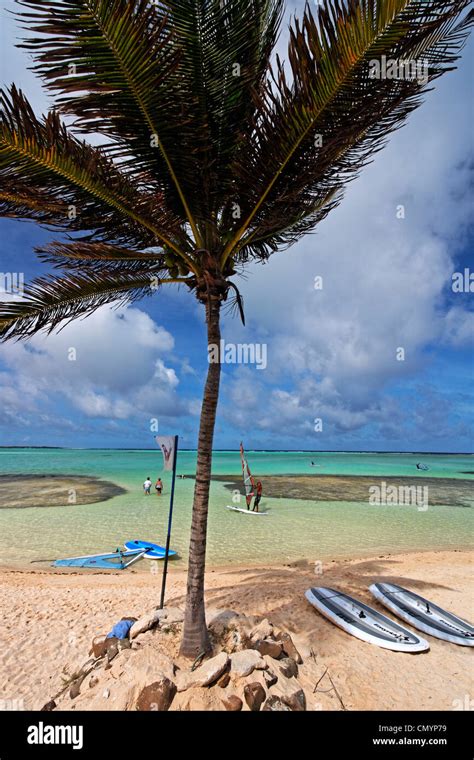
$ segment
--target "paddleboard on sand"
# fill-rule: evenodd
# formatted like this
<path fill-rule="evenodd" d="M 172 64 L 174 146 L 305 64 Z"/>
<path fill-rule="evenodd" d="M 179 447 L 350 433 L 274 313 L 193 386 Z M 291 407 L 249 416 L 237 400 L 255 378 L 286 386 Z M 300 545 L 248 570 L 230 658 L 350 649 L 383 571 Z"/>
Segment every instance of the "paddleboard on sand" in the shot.
<path fill-rule="evenodd" d="M 245 514 L 252 515 L 259 515 L 261 516 L 266 515 L 269 513 L 266 511 L 260 512 L 253 511 L 249 509 L 238 508 L 236 507 L 227 505 L 227 509 Z"/>
<path fill-rule="evenodd" d="M 126 549 L 131 550 L 137 549 L 146 550 L 144 556 L 146 559 L 164 559 L 166 551 L 165 547 L 160 546 L 152 542 L 137 540 L 127 541 L 124 545 Z M 170 550 L 168 554 L 169 557 L 175 556 L 178 552 Z"/>
<path fill-rule="evenodd" d="M 416 628 L 434 637 L 464 646 L 474 646 L 474 627 L 467 622 L 432 603 L 428 600 L 412 592 L 397 585 L 388 583 L 376 583 L 371 585 L 369 589 L 376 599 L 402 619 L 408 622 Z"/>
<path fill-rule="evenodd" d="M 390 650 L 413 653 L 428 650 L 429 646 L 428 642 L 374 609 L 351 597 L 334 589 L 325 587 L 317 587 L 306 590 L 305 595 L 307 599 L 319 612 L 336 625 L 356 637 L 362 640 Z"/>

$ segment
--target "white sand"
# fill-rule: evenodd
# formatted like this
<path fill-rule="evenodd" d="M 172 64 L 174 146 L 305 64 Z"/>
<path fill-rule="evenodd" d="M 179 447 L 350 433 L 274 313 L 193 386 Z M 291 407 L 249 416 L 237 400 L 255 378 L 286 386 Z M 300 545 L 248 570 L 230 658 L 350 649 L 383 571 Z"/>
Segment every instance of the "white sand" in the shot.
<path fill-rule="evenodd" d="M 312 585 L 335 586 L 377 607 L 367 588 L 374 580 L 389 580 L 412 589 L 452 612 L 472 621 L 473 589 L 470 556 L 467 552 L 440 552 L 387 555 L 375 558 L 327 563 L 321 576 L 308 564 L 252 568 L 222 568 L 209 570 L 207 576 L 207 601 L 212 607 L 231 608 L 243 613 L 264 616 L 291 633 L 304 656 L 312 649 L 322 673 L 327 668 L 345 707 L 349 709 L 414 710 L 449 710 L 466 700 L 473 691 L 472 650 L 429 637 L 431 651 L 417 655 L 391 652 L 357 640 L 327 622 L 305 600 L 304 591 Z M 1 569 L 0 574 L 0 600 L 2 612 L 2 626 L 0 636 L 0 708 L 38 709 L 61 688 L 60 671 L 67 661 L 86 659 L 92 638 L 107 631 L 124 615 L 139 616 L 158 604 L 161 576 L 130 571 L 108 574 Z M 184 604 L 186 572 L 171 568 L 169 577 L 167 603 L 180 606 Z M 327 679 L 320 684 L 321 709 L 342 709 L 333 691 L 329 697 Z"/>

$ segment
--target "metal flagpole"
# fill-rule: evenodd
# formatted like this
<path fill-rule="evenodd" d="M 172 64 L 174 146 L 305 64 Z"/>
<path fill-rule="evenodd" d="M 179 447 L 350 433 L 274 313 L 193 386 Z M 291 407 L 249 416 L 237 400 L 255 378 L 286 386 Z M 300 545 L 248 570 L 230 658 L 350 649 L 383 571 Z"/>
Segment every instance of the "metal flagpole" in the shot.
<path fill-rule="evenodd" d="M 164 564 L 161 594 L 160 604 L 159 609 L 163 609 L 164 604 L 166 583 L 171 532 L 173 509 L 174 495 L 178 448 L 178 437 L 176 434 L 175 438 L 173 467 L 169 514 L 168 527 Z"/>

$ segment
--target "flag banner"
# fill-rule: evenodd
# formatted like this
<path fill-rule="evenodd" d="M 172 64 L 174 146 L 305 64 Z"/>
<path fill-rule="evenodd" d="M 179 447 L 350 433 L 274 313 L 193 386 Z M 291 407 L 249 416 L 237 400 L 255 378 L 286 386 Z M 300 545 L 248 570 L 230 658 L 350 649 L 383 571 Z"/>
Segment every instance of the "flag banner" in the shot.
<path fill-rule="evenodd" d="M 173 470 L 175 454 L 175 436 L 156 436 L 155 439 L 157 444 L 162 451 L 163 455 L 164 469 L 169 471 Z"/>

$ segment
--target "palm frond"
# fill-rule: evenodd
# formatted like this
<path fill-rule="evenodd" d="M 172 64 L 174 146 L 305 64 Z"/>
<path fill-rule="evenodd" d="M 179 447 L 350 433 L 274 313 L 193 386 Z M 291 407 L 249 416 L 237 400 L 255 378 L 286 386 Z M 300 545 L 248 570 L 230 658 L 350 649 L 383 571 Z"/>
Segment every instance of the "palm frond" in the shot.
<path fill-rule="evenodd" d="M 268 72 L 270 57 L 278 36 L 284 5 L 283 0 L 159 0 L 156 10 L 174 31 L 173 41 L 179 51 L 179 65 L 176 71 L 186 92 L 193 98 L 193 116 L 189 123 L 189 133 L 184 144 L 193 143 L 201 166 L 199 194 L 204 201 L 205 241 L 209 249 L 221 243 L 216 233 L 218 220 L 225 224 L 230 216 L 232 199 L 235 195 L 235 185 L 229 168 L 242 140 L 241 132 L 250 121 L 254 110 L 253 92 L 261 88 Z"/>
<path fill-rule="evenodd" d="M 29 338 L 43 329 L 49 334 L 65 320 L 69 321 L 89 315 L 101 306 L 109 303 L 126 304 L 155 292 L 162 282 L 147 270 L 140 271 L 121 272 L 104 270 L 99 273 L 93 271 L 56 278 L 50 276 L 38 278 L 26 287 L 22 300 L 0 303 L 0 338 L 4 340 Z"/>
<path fill-rule="evenodd" d="M 237 225 L 226 246 L 222 261 L 238 254 L 240 247 L 252 251 L 251 240 L 265 241 L 267 251 L 292 242 L 322 219 L 315 209 L 323 209 L 325 197 L 341 199 L 343 188 L 385 143 L 387 136 L 402 125 L 408 116 L 419 104 L 428 84 L 452 68 L 466 39 L 473 12 L 458 20 L 470 0 L 392 0 L 385 2 L 370 0 L 350 0 L 346 3 L 328 0 L 315 18 L 307 5 L 302 22 L 294 21 L 291 31 L 288 53 L 291 70 L 290 80 L 279 59 L 258 105 L 258 113 L 232 169 L 241 187 L 250 188 L 243 196 L 243 222 Z M 426 68 L 426 80 L 406 77 L 394 79 L 373 77 L 373 61 L 381 61 L 383 56 L 394 61 L 422 61 Z M 288 223 L 282 231 L 281 219 Z"/>
<path fill-rule="evenodd" d="M 197 168 L 186 146 L 179 146 L 179 128 L 190 118 L 193 93 L 188 91 L 183 98 L 179 79 L 173 73 L 178 65 L 178 49 L 173 39 L 167 19 L 158 14 L 156 4 L 143 0 L 65 0 L 59 2 L 44 0 L 16 0 L 18 5 L 28 9 L 17 14 L 27 27 L 42 36 L 26 39 L 21 46 L 30 51 L 37 62 L 32 69 L 45 79 L 47 88 L 64 95 L 55 102 L 62 112 L 77 115 L 76 126 L 88 132 L 99 132 L 112 138 L 117 142 L 115 153 L 128 161 L 133 170 L 145 168 L 157 178 L 170 206 L 179 217 L 183 212 L 193 231 L 197 245 L 200 246 L 200 235 L 185 191 L 186 181 Z M 180 147 L 185 149 L 185 158 L 180 153 Z"/>
<path fill-rule="evenodd" d="M 82 240 L 77 240 L 70 242 L 55 242 L 35 249 L 40 259 L 44 262 L 52 265 L 56 268 L 72 271 L 100 272 L 106 270 L 110 272 L 115 271 L 119 272 L 123 271 L 131 273 L 135 271 L 142 272 L 145 268 L 149 269 L 150 274 L 164 276 L 168 274 L 169 269 L 163 252 L 138 251 L 104 243 L 93 243 Z"/>
<path fill-rule="evenodd" d="M 179 222 L 164 206 L 157 191 L 149 192 L 133 181 L 99 150 L 72 136 L 54 110 L 41 120 L 37 119 L 23 93 L 12 86 L 9 91 L 0 90 L 0 179 L 2 183 L 2 211 L 5 215 L 24 216 L 72 230 L 93 230 L 98 238 L 136 245 L 151 245 L 162 242 L 184 259 L 186 254 L 179 248 L 181 233 Z M 64 211 L 61 217 L 51 206 Z M 41 194 L 45 200 L 43 207 L 39 202 Z"/>

